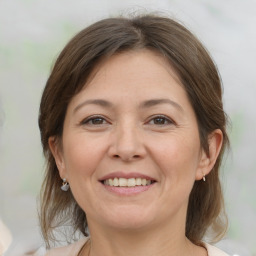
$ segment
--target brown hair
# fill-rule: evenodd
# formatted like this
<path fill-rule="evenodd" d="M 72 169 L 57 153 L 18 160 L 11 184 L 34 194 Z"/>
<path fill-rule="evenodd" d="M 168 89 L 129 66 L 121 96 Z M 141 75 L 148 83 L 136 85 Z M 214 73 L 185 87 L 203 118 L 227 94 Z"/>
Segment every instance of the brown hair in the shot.
<path fill-rule="evenodd" d="M 43 236 L 48 246 L 50 240 L 54 240 L 53 232 L 55 228 L 65 224 L 70 224 L 74 231 L 80 230 L 86 236 L 86 215 L 76 202 L 70 190 L 64 194 L 60 189 L 61 181 L 56 164 L 48 145 L 48 140 L 51 135 L 61 139 L 66 110 L 72 97 L 81 91 L 93 69 L 102 59 L 123 51 L 136 50 L 144 48 L 158 52 L 168 60 L 170 64 L 177 72 L 197 117 L 201 144 L 203 149 L 208 153 L 208 135 L 217 128 L 223 132 L 223 145 L 213 169 L 207 177 L 207 182 L 196 181 L 190 195 L 186 223 L 186 236 L 197 245 L 210 227 L 215 237 L 224 233 L 227 224 L 222 222 L 220 213 L 224 212 L 223 197 L 219 177 L 219 171 L 225 147 L 228 143 L 228 137 L 226 131 L 227 118 L 223 110 L 221 81 L 216 67 L 207 51 L 195 36 L 182 25 L 170 18 L 154 15 L 144 15 L 130 18 L 123 17 L 104 19 L 86 28 L 76 35 L 66 46 L 60 54 L 53 68 L 43 93 L 40 107 L 39 124 L 43 148 L 47 163 L 46 171 L 41 193 L 41 209 L 40 219 Z"/>

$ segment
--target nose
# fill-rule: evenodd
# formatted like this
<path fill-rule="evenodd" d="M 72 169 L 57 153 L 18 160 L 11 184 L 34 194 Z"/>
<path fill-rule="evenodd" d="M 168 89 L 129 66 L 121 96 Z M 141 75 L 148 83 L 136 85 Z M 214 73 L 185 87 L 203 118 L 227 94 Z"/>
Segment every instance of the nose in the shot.
<path fill-rule="evenodd" d="M 123 161 L 127 162 L 136 160 L 144 158 L 146 154 L 146 151 L 143 140 L 143 135 L 139 127 L 136 127 L 136 125 L 124 125 L 119 127 L 117 127 L 114 132 L 113 130 L 112 139 L 111 137 L 112 142 L 110 147 L 109 150 L 109 154 L 111 158 L 117 158 L 122 160 Z"/>

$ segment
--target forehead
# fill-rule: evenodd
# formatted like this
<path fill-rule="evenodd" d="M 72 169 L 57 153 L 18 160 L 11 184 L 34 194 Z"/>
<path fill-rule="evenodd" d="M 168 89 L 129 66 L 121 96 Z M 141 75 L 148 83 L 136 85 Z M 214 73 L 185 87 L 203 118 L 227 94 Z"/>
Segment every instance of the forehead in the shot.
<path fill-rule="evenodd" d="M 168 61 L 162 56 L 152 51 L 146 50 L 142 50 L 138 51 L 132 51 L 116 54 L 106 59 L 102 60 L 100 64 L 96 66 L 91 74 L 90 78 L 79 93 L 73 97 L 69 105 L 69 109 L 75 110 L 86 101 L 95 102 L 95 100 L 103 102 L 102 100 L 110 102 L 109 105 L 121 107 L 126 106 L 132 107 L 133 106 L 141 106 L 142 102 L 153 100 L 166 99 L 177 103 L 189 112 L 193 112 L 185 90 L 176 73 Z"/>
<path fill-rule="evenodd" d="M 131 50 L 120 53 L 117 53 L 110 57 L 102 59 L 93 69 L 87 80 L 86 84 L 84 85 L 83 90 L 89 90 L 93 87 L 99 83 L 103 83 L 102 86 L 106 91 L 111 89 L 111 82 L 119 83 L 120 88 L 125 87 L 125 85 L 129 83 L 129 87 L 133 86 L 138 88 L 142 83 L 148 82 L 148 89 L 159 85 L 164 80 L 174 83 L 178 84 L 183 87 L 181 82 L 177 73 L 168 60 L 164 56 L 157 52 L 146 49 L 142 49 L 138 50 Z M 105 84 L 104 81 L 108 81 Z"/>

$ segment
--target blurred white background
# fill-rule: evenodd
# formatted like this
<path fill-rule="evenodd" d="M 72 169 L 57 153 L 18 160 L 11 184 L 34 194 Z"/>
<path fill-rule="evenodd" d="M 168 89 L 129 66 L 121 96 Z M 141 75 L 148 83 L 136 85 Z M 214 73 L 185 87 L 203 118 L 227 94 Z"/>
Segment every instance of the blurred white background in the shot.
<path fill-rule="evenodd" d="M 8 256 L 21 255 L 23 251 L 37 248 L 43 244 L 38 226 L 37 213 L 37 199 L 43 174 L 44 165 L 37 122 L 38 111 L 41 94 L 53 63 L 61 49 L 74 34 L 91 23 L 106 17 L 136 11 L 158 11 L 168 14 L 180 20 L 199 37 L 209 50 L 217 64 L 221 73 L 225 90 L 224 99 L 226 111 L 232 120 L 232 127 L 229 131 L 232 149 L 223 167 L 223 182 L 230 225 L 227 238 L 217 245 L 233 255 L 248 256 L 256 255 L 256 148 L 256 78 L 255 74 L 256 46 L 256 0 L 250 0 L 144 0 L 74 0 L 0 0 L 0 217 L 12 232 L 13 242 L 6 255 Z"/>

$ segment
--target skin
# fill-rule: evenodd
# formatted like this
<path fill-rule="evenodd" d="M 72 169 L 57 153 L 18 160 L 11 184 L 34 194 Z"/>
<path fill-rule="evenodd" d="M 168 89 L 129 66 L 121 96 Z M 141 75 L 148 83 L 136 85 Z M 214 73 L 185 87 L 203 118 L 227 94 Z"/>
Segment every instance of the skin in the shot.
<path fill-rule="evenodd" d="M 72 192 L 79 205 L 86 213 L 91 236 L 91 255 L 167 255 L 207 255 L 206 249 L 193 244 L 185 238 L 185 232 L 186 214 L 189 195 L 195 180 L 200 180 L 211 171 L 221 148 L 222 140 L 222 134 L 220 130 L 215 130 L 209 137 L 209 156 L 201 149 L 198 128 L 195 113 L 179 80 L 173 69 L 164 58 L 149 50 L 141 50 L 128 52 L 116 55 L 102 62 L 94 71 L 84 89 L 73 98 L 68 107 L 64 123 L 63 135 L 60 144 L 53 136 L 49 140 L 49 144 L 57 164 L 61 178 L 66 178 L 70 184 Z M 102 177 L 113 172 L 120 172 L 127 174 L 134 172 L 152 177 L 156 182 L 148 190 L 134 195 L 122 195 L 108 191 L 100 181 Z M 95 99 L 105 100 L 108 104 L 103 104 Z M 151 103 L 155 99 L 164 101 Z"/>

